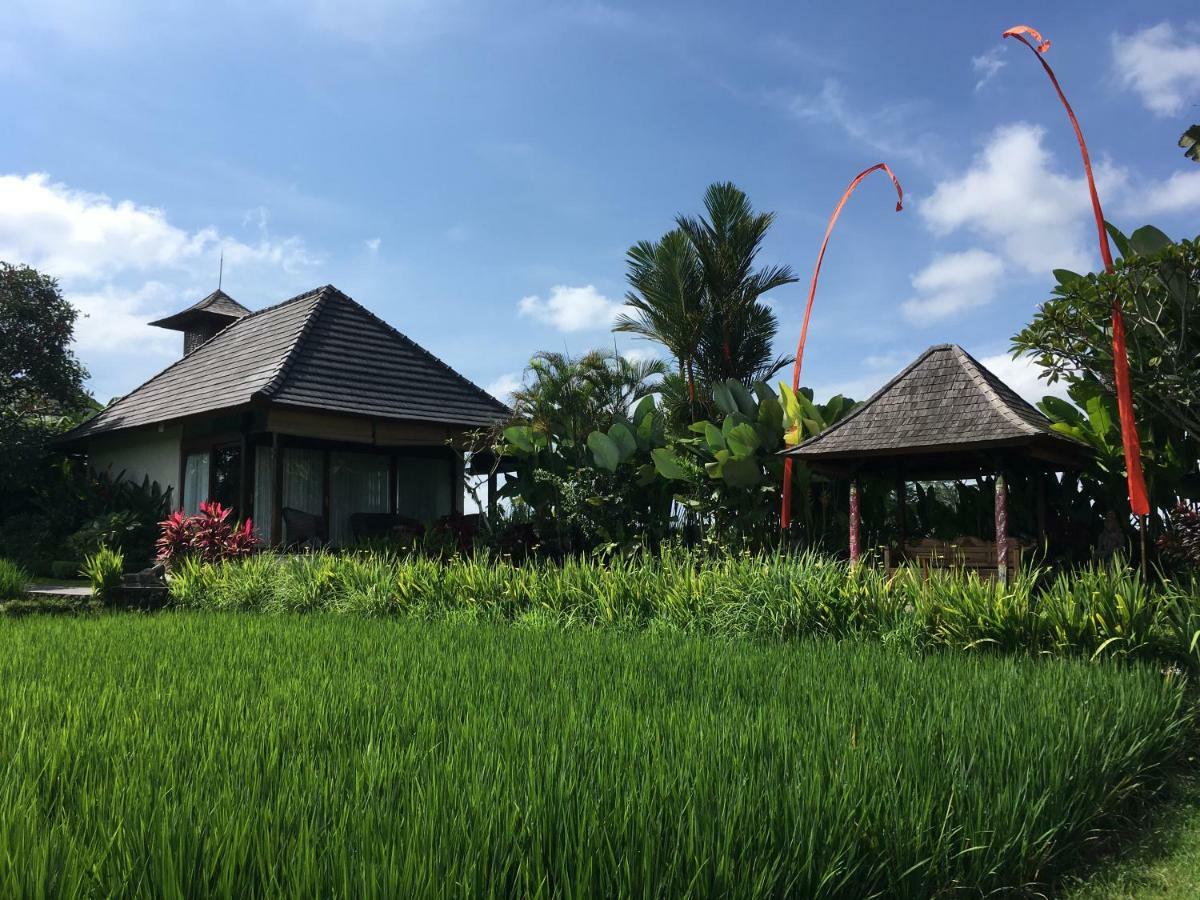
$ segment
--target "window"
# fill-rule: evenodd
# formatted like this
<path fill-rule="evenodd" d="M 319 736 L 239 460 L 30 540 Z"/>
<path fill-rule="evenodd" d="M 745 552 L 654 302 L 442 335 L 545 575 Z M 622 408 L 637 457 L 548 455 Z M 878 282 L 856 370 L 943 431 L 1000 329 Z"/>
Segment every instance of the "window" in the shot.
<path fill-rule="evenodd" d="M 352 543 L 354 538 L 350 524 L 351 516 L 357 513 L 389 513 L 389 458 L 383 455 L 347 452 L 333 452 L 330 459 L 330 542 L 336 546 L 344 546 Z"/>
<path fill-rule="evenodd" d="M 402 457 L 398 460 L 397 475 L 397 513 L 429 524 L 453 511 L 451 460 L 443 458 L 408 458 Z"/>
<path fill-rule="evenodd" d="M 209 479 L 210 463 L 209 452 L 190 453 L 185 456 L 185 464 L 183 494 L 183 509 L 190 514 L 198 513 L 200 503 L 208 499 L 210 483 Z"/>
<path fill-rule="evenodd" d="M 242 451 L 240 445 L 235 444 L 214 448 L 212 455 L 212 498 L 221 504 L 234 510 L 234 518 L 240 518 L 244 515 L 241 509 L 242 459 Z"/>

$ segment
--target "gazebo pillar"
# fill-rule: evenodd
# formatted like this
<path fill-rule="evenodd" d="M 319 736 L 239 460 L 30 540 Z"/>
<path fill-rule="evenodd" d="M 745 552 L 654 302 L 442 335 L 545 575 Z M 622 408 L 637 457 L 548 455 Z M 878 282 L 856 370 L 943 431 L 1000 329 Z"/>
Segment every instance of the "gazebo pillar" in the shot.
<path fill-rule="evenodd" d="M 860 523 L 861 519 L 860 502 L 860 488 L 857 476 L 853 476 L 850 481 L 849 490 L 849 549 L 851 565 L 857 565 L 861 554 L 860 539 Z"/>
<path fill-rule="evenodd" d="M 998 577 L 1002 584 L 1007 582 L 1008 540 L 1008 497 L 1007 480 L 1005 475 L 1002 471 L 997 474 L 995 481 L 995 519 Z"/>

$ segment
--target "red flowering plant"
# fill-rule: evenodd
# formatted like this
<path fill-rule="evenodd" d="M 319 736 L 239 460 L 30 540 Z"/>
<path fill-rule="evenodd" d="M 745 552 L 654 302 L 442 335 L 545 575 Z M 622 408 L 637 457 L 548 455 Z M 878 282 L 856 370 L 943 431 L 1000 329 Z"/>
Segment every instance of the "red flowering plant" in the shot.
<path fill-rule="evenodd" d="M 230 521 L 232 510 L 214 501 L 203 501 L 198 514 L 190 515 L 179 509 L 160 523 L 161 533 L 157 541 L 157 561 L 169 568 L 185 557 L 191 557 L 203 562 L 216 562 L 248 555 L 260 546 L 261 541 L 254 532 L 252 520 L 248 518 L 240 523 Z"/>

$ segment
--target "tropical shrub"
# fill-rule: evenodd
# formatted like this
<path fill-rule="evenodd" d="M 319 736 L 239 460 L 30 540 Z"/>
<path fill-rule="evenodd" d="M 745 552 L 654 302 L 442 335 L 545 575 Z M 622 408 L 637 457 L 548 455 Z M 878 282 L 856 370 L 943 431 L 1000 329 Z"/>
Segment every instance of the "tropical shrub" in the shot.
<path fill-rule="evenodd" d="M 29 582 L 29 575 L 20 565 L 8 559 L 0 558 L 0 601 L 18 599 L 25 595 Z"/>
<path fill-rule="evenodd" d="M 95 553 L 87 556 L 84 561 L 82 573 L 90 582 L 94 597 L 106 605 L 111 605 L 118 601 L 125 561 L 122 552 L 102 545 Z"/>
<path fill-rule="evenodd" d="M 1200 573 L 1200 505 L 1180 503 L 1170 513 L 1168 531 L 1159 538 L 1158 546 L 1165 560 L 1178 567 Z"/>
<path fill-rule="evenodd" d="M 1080 274 L 1056 269 L 1057 284 L 1050 299 L 1041 305 L 1032 322 L 1013 338 L 1013 352 L 1031 354 L 1049 382 L 1064 381 L 1080 411 L 1073 411 L 1068 403 L 1048 399 L 1042 406 L 1061 431 L 1085 441 L 1097 451 L 1095 464 L 1086 471 L 1086 481 L 1102 492 L 1105 505 L 1097 511 L 1100 516 L 1109 509 L 1124 509 L 1124 470 L 1114 396 L 1111 314 L 1114 298 L 1120 299 L 1128 337 L 1130 376 L 1135 398 L 1145 471 L 1152 507 L 1165 512 L 1180 499 L 1200 501 L 1200 358 L 1195 348 L 1200 345 L 1200 243 L 1194 240 L 1173 241 L 1151 225 L 1139 229 L 1127 237 L 1109 225 L 1109 231 L 1121 254 L 1113 274 Z"/>
<path fill-rule="evenodd" d="M 217 562 L 249 555 L 262 543 L 254 532 L 252 520 L 248 518 L 239 524 L 230 521 L 232 510 L 215 501 L 202 501 L 198 514 L 188 515 L 182 510 L 176 511 L 161 523 L 161 533 L 157 543 L 157 560 L 169 568 L 176 566 L 182 558 L 193 557 L 202 562 Z"/>

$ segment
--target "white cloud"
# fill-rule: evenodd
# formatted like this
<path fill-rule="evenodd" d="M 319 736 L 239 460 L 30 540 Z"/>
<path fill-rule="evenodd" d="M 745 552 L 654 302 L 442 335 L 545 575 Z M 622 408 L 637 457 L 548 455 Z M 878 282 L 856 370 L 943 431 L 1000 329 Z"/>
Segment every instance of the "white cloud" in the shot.
<path fill-rule="evenodd" d="M 643 363 L 661 359 L 662 357 L 658 351 L 649 347 L 631 347 L 621 351 L 621 356 L 633 363 Z"/>
<path fill-rule="evenodd" d="M 1200 170 L 1178 171 L 1163 181 L 1147 183 L 1139 186 L 1137 190 L 1131 192 L 1123 207 L 1123 211 L 1130 216 L 1142 217 L 1183 212 L 1200 208 Z"/>
<path fill-rule="evenodd" d="M 966 251 L 938 256 L 922 270 L 911 278 L 916 295 L 902 304 L 903 313 L 911 322 L 922 323 L 942 319 L 988 303 L 995 297 L 1004 268 L 1002 260 L 993 254 L 977 248 Z"/>
<path fill-rule="evenodd" d="M 76 348 L 85 353 L 124 351 L 135 345 L 140 353 L 148 352 L 157 355 L 179 355 L 183 337 L 177 333 L 149 326 L 147 322 L 176 311 L 180 303 L 177 291 L 160 282 L 152 281 L 135 290 L 126 290 L 110 285 L 90 292 L 67 292 L 65 296 L 81 314 L 75 329 Z"/>
<path fill-rule="evenodd" d="M 372 254 L 378 253 L 381 243 L 381 239 L 377 237 L 365 240 L 364 243 L 368 251 Z"/>
<path fill-rule="evenodd" d="M 204 258 L 206 265 L 223 250 L 227 264 L 264 263 L 290 271 L 313 262 L 298 237 L 273 241 L 268 235 L 251 245 L 220 235 L 214 227 L 188 232 L 169 223 L 161 209 L 140 205 L 128 200 L 114 202 L 105 195 L 76 190 L 52 181 L 45 173 L 0 176 L 0 258 L 28 264 L 61 279 L 99 281 L 128 270 L 146 271 L 168 268 L 183 268 Z"/>
<path fill-rule="evenodd" d="M 921 217 L 936 234 L 944 235 L 963 227 L 998 244 L 1007 259 L 1030 273 L 1045 274 L 1058 266 L 1085 272 L 1093 267 L 1096 250 L 1088 241 L 1091 209 L 1084 177 L 1069 177 L 1053 170 L 1051 154 L 1043 147 L 1044 130 L 1023 122 L 998 129 L 968 170 L 959 177 L 939 183 L 929 198 L 918 206 Z M 1095 170 L 1101 194 L 1121 188 L 1126 177 L 1123 171 L 1099 164 Z"/>
<path fill-rule="evenodd" d="M 975 91 L 981 90 L 986 84 L 992 80 L 1007 63 L 1002 54 L 1003 50 L 998 46 L 980 55 L 972 57 L 972 67 L 978 79 L 975 85 Z"/>
<path fill-rule="evenodd" d="M 1200 42 L 1186 43 L 1170 23 L 1163 22 L 1157 25 L 1145 28 L 1130 36 L 1112 35 L 1112 48 L 1115 66 L 1124 85 L 1138 93 L 1147 109 L 1160 116 L 1176 115 L 1181 112 L 1186 102 L 1200 93 Z"/>
<path fill-rule="evenodd" d="M 484 388 L 488 393 L 507 404 L 511 402 L 513 393 L 522 386 L 522 379 L 520 373 L 510 372 L 499 376 Z"/>
<path fill-rule="evenodd" d="M 979 361 L 1002 381 L 1029 402 L 1035 404 L 1048 395 L 1066 398 L 1066 384 L 1061 381 L 1051 385 L 1038 377 L 1041 370 L 1030 356 L 1021 356 L 1014 359 L 1010 354 L 998 354 L 980 357 Z"/>
<path fill-rule="evenodd" d="M 578 287 L 556 285 L 551 290 L 549 298 L 543 299 L 537 295 L 522 297 L 518 304 L 519 313 L 564 332 L 605 329 L 610 328 L 616 315 L 621 311 L 623 305 L 600 294 L 593 285 Z"/>
<path fill-rule="evenodd" d="M 894 158 L 904 158 L 920 163 L 930 156 L 930 136 L 923 134 L 913 134 L 911 124 L 919 112 L 919 106 L 910 102 L 894 102 L 872 110 L 858 109 L 851 103 L 841 82 L 831 78 L 825 80 L 819 93 L 815 95 L 791 97 L 786 103 L 787 110 L 798 119 L 838 127 L 856 144 Z"/>

